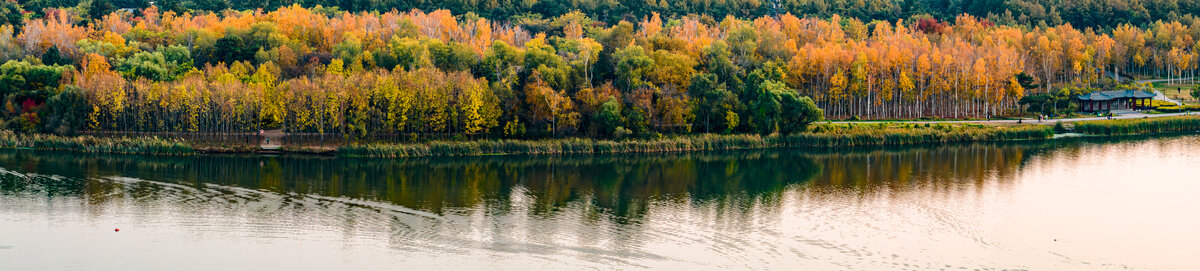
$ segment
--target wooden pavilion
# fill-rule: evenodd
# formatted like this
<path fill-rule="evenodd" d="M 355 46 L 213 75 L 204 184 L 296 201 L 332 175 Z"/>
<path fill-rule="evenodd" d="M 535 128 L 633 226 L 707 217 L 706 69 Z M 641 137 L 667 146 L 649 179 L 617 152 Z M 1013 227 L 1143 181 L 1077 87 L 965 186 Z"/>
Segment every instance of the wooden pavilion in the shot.
<path fill-rule="evenodd" d="M 1088 112 L 1099 112 L 1115 110 L 1131 110 L 1148 109 L 1152 108 L 1152 99 L 1157 96 L 1153 91 L 1141 90 L 1126 89 L 1128 90 L 1097 91 L 1077 96 L 1076 100 L 1079 106 L 1078 110 Z"/>

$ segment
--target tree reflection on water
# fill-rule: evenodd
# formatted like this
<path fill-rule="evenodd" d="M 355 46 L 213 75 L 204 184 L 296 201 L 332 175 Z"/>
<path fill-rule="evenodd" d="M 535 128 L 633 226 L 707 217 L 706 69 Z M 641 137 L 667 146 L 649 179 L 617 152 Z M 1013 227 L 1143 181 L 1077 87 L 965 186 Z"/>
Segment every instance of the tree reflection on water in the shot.
<path fill-rule="evenodd" d="M 643 154 L 600 156 L 501 156 L 450 158 L 381 159 L 298 156 L 205 155 L 188 157 L 160 157 L 21 151 L 0 151 L 0 166 L 13 171 L 62 176 L 68 180 L 28 182 L 6 181 L 1 188 L 9 193 L 36 184 L 38 191 L 53 196 L 81 195 L 97 203 L 114 196 L 153 197 L 155 192 L 135 187 L 125 193 L 113 190 L 124 188 L 103 178 L 117 176 L 204 189 L 206 184 L 245 188 L 285 195 L 304 194 L 382 202 L 438 214 L 454 209 L 481 208 L 503 213 L 514 205 L 513 199 L 528 199 L 527 210 L 535 215 L 550 215 L 570 204 L 583 203 L 622 220 L 640 217 L 652 201 L 698 204 L 711 203 L 739 205 L 776 202 L 787 187 L 797 185 L 812 193 L 895 193 L 917 189 L 951 191 L 983 186 L 989 181 L 1002 182 L 1018 172 L 1028 156 L 1048 149 L 1076 146 L 1081 141 L 1006 143 L 854 149 L 791 149 L 671 154 Z"/>

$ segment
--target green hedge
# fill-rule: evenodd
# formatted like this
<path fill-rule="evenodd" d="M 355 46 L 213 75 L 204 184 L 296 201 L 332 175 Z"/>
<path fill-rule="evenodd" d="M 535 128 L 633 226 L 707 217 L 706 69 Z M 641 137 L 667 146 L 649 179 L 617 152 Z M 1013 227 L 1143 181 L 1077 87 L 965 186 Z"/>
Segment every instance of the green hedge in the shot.
<path fill-rule="evenodd" d="M 1152 100 L 1151 103 L 1151 107 L 1157 108 L 1162 107 L 1178 106 L 1178 104 L 1166 101 L 1160 100 Z"/>
<path fill-rule="evenodd" d="M 1190 111 L 1200 111 L 1200 105 L 1184 105 L 1182 106 L 1164 106 L 1158 107 L 1154 110 L 1165 113 L 1174 113 Z"/>

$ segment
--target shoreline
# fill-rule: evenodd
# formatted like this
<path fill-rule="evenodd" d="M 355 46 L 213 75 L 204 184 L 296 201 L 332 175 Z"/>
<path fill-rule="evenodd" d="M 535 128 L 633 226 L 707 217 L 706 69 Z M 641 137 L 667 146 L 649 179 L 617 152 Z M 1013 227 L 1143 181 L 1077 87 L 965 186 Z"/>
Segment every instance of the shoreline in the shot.
<path fill-rule="evenodd" d="M 349 144 L 338 147 L 290 146 L 268 150 L 252 147 L 196 147 L 184 140 L 152 137 L 112 138 L 89 136 L 69 137 L 39 134 L 23 135 L 0 130 L 0 148 L 16 149 L 169 156 L 217 154 L 286 155 L 309 155 L 387 158 L 541 155 L 649 153 L 663 153 L 808 147 L 829 148 L 980 142 L 1024 141 L 1087 137 L 1106 137 L 1194 131 L 1200 131 L 1200 115 L 1160 118 L 1103 120 L 1071 122 L 1067 128 L 1062 125 L 990 125 L 955 123 L 821 123 L 812 125 L 808 131 L 792 135 L 714 134 L 687 135 L 656 139 L 611 140 L 580 138 L 525 140 L 434 141 L 415 143 L 383 143 Z"/>

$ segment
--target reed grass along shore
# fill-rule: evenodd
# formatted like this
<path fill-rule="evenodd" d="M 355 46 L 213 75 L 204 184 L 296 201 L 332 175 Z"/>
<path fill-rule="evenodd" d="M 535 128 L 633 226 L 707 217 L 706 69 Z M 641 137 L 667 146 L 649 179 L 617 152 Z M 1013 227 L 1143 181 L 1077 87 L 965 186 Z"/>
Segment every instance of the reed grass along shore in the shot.
<path fill-rule="evenodd" d="M 413 143 L 357 143 L 320 151 L 304 146 L 285 146 L 284 152 L 309 153 L 317 152 L 344 156 L 397 158 L 449 156 L 593 154 L 675 152 L 773 148 L 784 147 L 827 147 L 882 146 L 962 142 L 984 142 L 1051 139 L 1055 134 L 1054 127 L 1046 125 L 917 124 L 889 123 L 834 124 L 815 124 L 806 132 L 787 135 L 778 134 L 768 135 L 739 134 L 731 135 L 708 134 L 650 139 L 613 140 L 578 138 L 533 140 L 512 140 L 436 141 Z M 144 154 L 151 155 L 189 155 L 208 152 L 251 152 L 249 148 L 217 148 L 199 147 L 184 140 L 153 137 L 130 137 L 62 136 L 38 134 L 21 134 L 10 131 L 0 131 L 0 148 L 72 151 L 91 153 Z M 1109 136 L 1188 131 L 1200 131 L 1200 116 L 1090 121 L 1075 122 L 1074 131 L 1092 136 Z"/>
<path fill-rule="evenodd" d="M 658 139 L 640 139 L 619 141 L 586 139 L 520 140 L 495 140 L 456 142 L 439 141 L 424 143 L 394 144 L 360 144 L 344 146 L 338 149 L 338 153 L 345 156 L 382 157 L 466 156 L 522 154 L 591 154 L 671 152 L 752 149 L 783 147 L 829 147 L 920 144 L 931 143 L 1048 139 L 1054 134 L 1050 126 L 923 125 L 911 124 L 819 124 L 809 132 L 790 135 L 718 135 L 710 134 Z"/>

